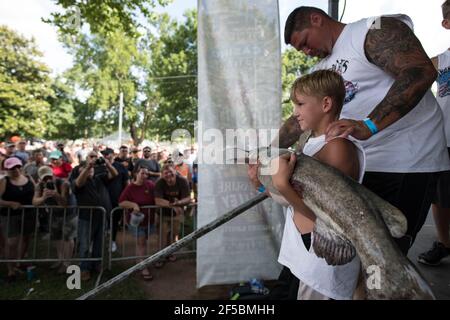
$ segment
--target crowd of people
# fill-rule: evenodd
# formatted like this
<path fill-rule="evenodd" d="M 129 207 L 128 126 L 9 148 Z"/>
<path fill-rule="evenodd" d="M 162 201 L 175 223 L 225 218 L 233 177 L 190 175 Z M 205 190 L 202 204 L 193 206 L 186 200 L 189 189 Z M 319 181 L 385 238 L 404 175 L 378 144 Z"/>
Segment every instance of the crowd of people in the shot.
<path fill-rule="evenodd" d="M 117 251 L 116 239 L 119 226 L 123 225 L 131 235 L 137 238 L 137 256 L 144 256 L 149 235 L 161 231 L 161 249 L 167 246 L 178 238 L 180 224 L 184 218 L 184 209 L 188 204 L 196 202 L 197 166 L 195 145 L 182 151 L 176 148 L 171 154 L 168 150 L 152 150 L 148 145 L 142 148 L 123 145 L 117 150 L 104 146 L 90 145 L 84 141 L 78 148 L 67 148 L 63 142 L 45 143 L 39 148 L 34 147 L 25 139 L 0 143 L 0 253 L 8 259 L 22 259 L 27 256 L 31 235 L 36 232 L 48 234 L 55 245 L 58 259 L 51 267 L 59 273 L 65 273 L 71 259 L 75 253 L 81 258 L 101 258 L 104 227 L 110 230 L 112 238 L 111 252 Z M 82 281 L 90 280 L 92 272 L 99 272 L 100 261 L 85 260 L 80 263 Z M 20 264 L 8 263 L 7 281 L 14 281 L 19 271 Z M 137 225 L 130 224 L 130 220 L 135 214 L 144 217 Z M 146 280 L 151 280 L 152 276 L 146 267 L 142 272 L 142 277 Z M 156 205 L 164 208 L 159 211 L 143 207 Z M 155 266 L 162 267 L 164 261 L 158 261 Z M 169 256 L 169 260 L 174 261 L 176 256 Z M 118 207 L 125 210 L 111 210 Z M 78 244 L 75 249 L 75 238 Z"/>

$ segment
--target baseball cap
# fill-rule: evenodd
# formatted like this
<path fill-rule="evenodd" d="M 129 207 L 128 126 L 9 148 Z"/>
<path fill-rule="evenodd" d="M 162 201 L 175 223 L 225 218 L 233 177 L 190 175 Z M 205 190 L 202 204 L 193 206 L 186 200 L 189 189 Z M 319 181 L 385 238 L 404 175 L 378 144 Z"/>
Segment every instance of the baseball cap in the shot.
<path fill-rule="evenodd" d="M 6 147 L 8 147 L 8 148 L 16 145 L 14 144 L 16 143 L 10 142 L 8 143 L 7 143 Z"/>
<path fill-rule="evenodd" d="M 50 159 L 58 159 L 62 157 L 62 153 L 61 152 L 56 150 L 57 151 L 52 151 L 49 156 Z"/>
<path fill-rule="evenodd" d="M 16 166 L 21 166 L 23 165 L 21 160 L 19 158 L 15 157 L 11 157 L 5 160 L 4 160 L 3 164 L 6 169 L 11 169 L 15 167 Z"/>
<path fill-rule="evenodd" d="M 104 156 L 112 154 L 114 154 L 114 150 L 111 148 L 106 148 L 105 150 L 101 151 L 101 154 Z"/>
<path fill-rule="evenodd" d="M 46 177 L 49 176 L 53 177 L 53 172 L 51 168 L 47 166 L 43 166 L 39 168 L 38 173 L 39 179 L 42 180 Z"/>

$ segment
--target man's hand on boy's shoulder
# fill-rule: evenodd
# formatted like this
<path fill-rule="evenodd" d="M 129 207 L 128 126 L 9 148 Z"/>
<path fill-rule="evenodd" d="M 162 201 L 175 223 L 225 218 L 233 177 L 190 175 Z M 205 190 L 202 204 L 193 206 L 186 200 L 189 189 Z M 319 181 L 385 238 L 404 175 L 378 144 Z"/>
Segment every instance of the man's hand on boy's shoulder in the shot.
<path fill-rule="evenodd" d="M 333 167 L 337 169 L 346 175 L 358 181 L 359 175 L 359 161 L 356 146 L 352 142 L 347 139 L 343 138 L 335 138 L 327 143 L 316 156 L 318 160 Z"/>
<path fill-rule="evenodd" d="M 350 135 L 359 140 L 365 140 L 369 139 L 372 135 L 369 129 L 364 123 L 363 121 L 352 120 L 348 119 L 341 119 L 330 124 L 326 131 L 326 141 L 330 141 L 332 139 L 336 137 L 341 137 L 345 138 Z"/>

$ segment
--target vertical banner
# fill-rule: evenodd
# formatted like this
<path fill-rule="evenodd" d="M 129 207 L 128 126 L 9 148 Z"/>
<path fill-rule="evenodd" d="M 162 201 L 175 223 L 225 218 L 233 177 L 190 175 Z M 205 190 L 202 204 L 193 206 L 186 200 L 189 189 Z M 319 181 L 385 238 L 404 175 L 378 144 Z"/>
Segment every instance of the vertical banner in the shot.
<path fill-rule="evenodd" d="M 255 196 L 257 192 L 250 183 L 247 174 L 247 167 L 242 161 L 246 154 L 242 151 L 267 146 L 276 136 L 281 123 L 281 71 L 278 0 L 198 0 L 198 78 L 199 120 L 196 127 L 196 136 L 199 146 L 199 190 L 198 223 L 200 227 Z M 283 228 L 284 216 L 280 206 L 269 199 L 198 240 L 197 251 L 197 288 L 205 285 L 234 283 L 255 278 L 267 280 L 276 278 L 282 268 L 277 262 Z M 235 157 L 241 159 L 240 164 L 233 162 Z M 236 146 L 240 150 L 235 153 Z"/>

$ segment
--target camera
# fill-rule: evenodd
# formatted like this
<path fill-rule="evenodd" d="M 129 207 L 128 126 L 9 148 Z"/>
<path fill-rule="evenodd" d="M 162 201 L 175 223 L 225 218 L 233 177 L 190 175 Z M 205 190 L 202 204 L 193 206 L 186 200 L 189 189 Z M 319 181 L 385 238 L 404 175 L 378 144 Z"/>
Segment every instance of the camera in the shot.
<path fill-rule="evenodd" d="M 44 189 L 55 190 L 55 186 L 54 182 L 50 180 L 51 181 L 45 181 L 41 182 L 41 184 L 40 185 L 42 189 Z"/>
<path fill-rule="evenodd" d="M 98 158 L 97 160 L 96 158 L 95 165 L 96 166 L 101 166 L 106 164 L 106 162 L 104 158 Z"/>

